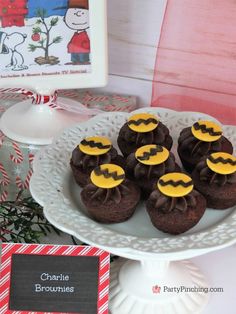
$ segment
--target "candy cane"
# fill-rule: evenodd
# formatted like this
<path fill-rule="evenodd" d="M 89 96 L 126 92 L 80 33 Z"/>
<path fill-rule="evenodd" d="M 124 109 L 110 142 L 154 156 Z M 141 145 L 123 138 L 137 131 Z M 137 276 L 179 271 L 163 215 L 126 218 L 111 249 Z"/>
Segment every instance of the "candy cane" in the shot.
<path fill-rule="evenodd" d="M 24 159 L 21 151 L 17 143 L 15 142 L 13 142 L 12 145 L 17 156 L 16 158 L 15 156 L 11 154 L 10 157 L 10 158 L 14 163 L 18 164 L 22 163 L 23 159 Z"/>
<path fill-rule="evenodd" d="M 16 93 L 21 91 L 23 89 L 19 88 L 0 88 L 0 93 Z"/>
<path fill-rule="evenodd" d="M 109 98 L 108 96 L 90 96 L 89 100 L 91 101 L 102 102 L 110 99 Z"/>
<path fill-rule="evenodd" d="M 3 192 L 0 196 L 0 203 L 3 202 L 5 202 L 6 201 L 8 196 L 8 192 L 7 191 L 3 191 Z"/>
<path fill-rule="evenodd" d="M 5 137 L 4 133 L 0 131 L 0 149 L 3 144 Z"/>
<path fill-rule="evenodd" d="M 114 95 L 111 97 L 115 100 L 119 101 L 123 103 L 128 103 L 129 102 L 129 98 L 126 98 L 118 95 Z"/>
<path fill-rule="evenodd" d="M 0 173 L 1 173 L 3 177 L 4 178 L 0 180 L 0 185 L 4 186 L 8 186 L 10 184 L 10 180 L 8 175 L 3 165 L 0 163 Z"/>
<path fill-rule="evenodd" d="M 0 173 L 1 173 L 3 177 L 4 178 L 0 180 L 0 185 L 4 186 L 8 186 L 10 184 L 10 180 L 8 175 L 3 165 L 0 162 Z M 0 202 L 2 202 L 6 201 L 8 196 L 8 192 L 4 190 L 0 196 Z"/>
<path fill-rule="evenodd" d="M 22 189 L 28 189 L 29 187 L 30 180 L 33 173 L 33 170 L 31 169 L 29 169 L 28 173 L 24 182 L 23 182 L 19 176 L 16 177 L 16 183 L 17 187 L 21 190 Z"/>
<path fill-rule="evenodd" d="M 61 95 L 66 97 L 77 98 L 79 97 L 79 93 L 75 91 L 65 90 L 61 90 L 60 92 L 60 96 Z"/>
<path fill-rule="evenodd" d="M 20 191 L 21 190 L 24 188 L 24 184 L 19 176 L 17 176 L 16 179 L 16 184 Z"/>
<path fill-rule="evenodd" d="M 88 93 L 86 93 L 83 98 L 83 101 L 82 102 L 84 103 L 92 101 L 101 102 L 108 100 L 109 100 L 109 96 L 102 95 L 100 96 L 93 96 Z"/>
<path fill-rule="evenodd" d="M 30 153 L 29 156 L 29 161 L 32 166 L 32 163 L 34 159 L 34 154 Z"/>
<path fill-rule="evenodd" d="M 111 105 L 108 105 L 104 107 L 106 109 L 104 110 L 111 111 L 119 111 L 119 107 L 118 109 L 115 105 L 109 104 Z"/>
<path fill-rule="evenodd" d="M 15 94 L 2 94 L 0 91 L 0 99 L 9 100 L 14 100 L 25 99 L 21 96 L 23 95 Z"/>
<path fill-rule="evenodd" d="M 26 178 L 24 182 L 23 183 L 21 179 L 18 175 L 16 178 L 16 184 L 19 189 L 28 189 L 29 187 L 30 180 L 33 173 L 33 170 L 31 169 L 30 168 L 27 174 Z M 29 156 L 29 162 L 31 166 L 34 159 L 34 154 L 30 153 Z"/>
<path fill-rule="evenodd" d="M 25 189 L 29 189 L 29 185 L 31 177 L 33 173 L 33 171 L 34 170 L 30 169 L 26 177 L 26 179 L 24 183 L 24 187 Z"/>

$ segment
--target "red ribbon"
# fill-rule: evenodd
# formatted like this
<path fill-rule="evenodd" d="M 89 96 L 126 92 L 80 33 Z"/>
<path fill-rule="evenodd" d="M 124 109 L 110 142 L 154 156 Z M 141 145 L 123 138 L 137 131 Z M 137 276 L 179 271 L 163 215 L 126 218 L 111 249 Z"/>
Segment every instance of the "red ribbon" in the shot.
<path fill-rule="evenodd" d="M 24 97 L 32 100 L 32 104 L 39 105 L 46 104 L 52 108 L 57 109 L 62 109 L 56 104 L 58 95 L 56 90 L 53 95 L 43 95 L 21 88 L 10 88 L 2 89 L 4 88 L 0 89 L 0 93 L 7 94 L 20 94 Z"/>

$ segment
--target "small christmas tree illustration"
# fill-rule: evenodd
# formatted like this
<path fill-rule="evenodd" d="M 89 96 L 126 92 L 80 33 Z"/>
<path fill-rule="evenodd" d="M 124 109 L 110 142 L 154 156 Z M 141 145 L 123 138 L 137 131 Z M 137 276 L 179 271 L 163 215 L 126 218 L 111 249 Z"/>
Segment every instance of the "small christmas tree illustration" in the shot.
<path fill-rule="evenodd" d="M 53 65 L 59 63 L 60 61 L 58 57 L 53 56 L 49 56 L 49 47 L 62 41 L 62 37 L 61 36 L 57 36 L 52 39 L 49 37 L 51 37 L 51 33 L 50 33 L 53 27 L 55 27 L 58 23 L 58 17 L 52 17 L 50 21 L 45 22 L 45 18 L 47 15 L 47 11 L 44 9 L 40 9 L 40 8 L 36 10 L 36 16 L 40 18 L 36 21 L 36 24 L 34 28 L 33 26 L 32 33 L 33 33 L 31 37 L 33 41 L 39 43 L 37 44 L 29 44 L 29 51 L 33 52 L 37 50 L 37 49 L 41 49 L 44 50 L 44 57 L 40 56 L 40 57 L 35 58 L 35 62 L 41 65 L 45 64 L 49 64 Z"/>

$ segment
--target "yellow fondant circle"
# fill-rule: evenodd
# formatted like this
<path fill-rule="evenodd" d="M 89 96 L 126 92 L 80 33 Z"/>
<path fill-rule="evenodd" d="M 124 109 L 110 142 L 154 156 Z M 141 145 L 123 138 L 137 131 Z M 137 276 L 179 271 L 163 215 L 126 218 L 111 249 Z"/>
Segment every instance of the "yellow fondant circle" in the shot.
<path fill-rule="evenodd" d="M 140 133 L 144 133 L 152 131 L 157 128 L 159 122 L 158 118 L 154 115 L 146 113 L 139 113 L 141 114 L 136 114 L 130 117 L 128 121 L 128 125 L 130 129 L 136 132 Z"/>
<path fill-rule="evenodd" d="M 80 142 L 79 147 L 80 150 L 84 153 L 88 155 L 92 155 L 97 156 L 102 155 L 110 151 L 112 144 L 110 140 L 108 138 L 104 137 L 88 137 L 86 138 Z"/>
<path fill-rule="evenodd" d="M 233 156 L 233 155 L 223 152 L 217 152 L 219 153 L 214 153 L 210 155 L 207 159 L 207 164 L 208 166 L 213 172 L 224 175 L 233 174 L 235 171 L 236 173 L 236 157 Z"/>
<path fill-rule="evenodd" d="M 145 145 L 136 150 L 135 156 L 138 161 L 146 165 L 157 165 L 165 162 L 168 158 L 170 154 L 168 150 L 166 148 L 159 145 Z"/>
<path fill-rule="evenodd" d="M 222 130 L 221 126 L 211 121 L 199 120 L 198 122 L 194 123 L 191 130 L 193 135 L 198 139 L 205 142 L 212 142 L 216 141 L 220 139 L 222 135 Z"/>
<path fill-rule="evenodd" d="M 90 177 L 93 184 L 100 188 L 109 189 L 119 186 L 124 180 L 125 178 L 125 173 L 123 169 L 119 166 L 114 164 L 104 164 L 94 169 L 91 174 Z"/>
<path fill-rule="evenodd" d="M 192 191 L 194 187 L 192 179 L 187 175 L 182 173 L 178 173 L 174 172 L 176 173 L 169 173 L 162 176 L 158 181 L 157 186 L 161 193 L 167 196 L 172 197 L 182 197 L 187 195 Z"/>

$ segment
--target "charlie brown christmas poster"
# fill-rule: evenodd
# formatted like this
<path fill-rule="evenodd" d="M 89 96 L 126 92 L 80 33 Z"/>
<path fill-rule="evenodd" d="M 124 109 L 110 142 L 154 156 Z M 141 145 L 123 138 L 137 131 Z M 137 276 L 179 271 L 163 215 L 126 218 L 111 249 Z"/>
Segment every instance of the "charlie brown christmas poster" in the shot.
<path fill-rule="evenodd" d="M 89 7 L 88 0 L 1 0 L 0 5 L 0 77 L 10 77 L 17 73 L 22 76 L 39 75 L 82 73 L 87 73 L 91 71 L 90 35 L 89 28 Z"/>

